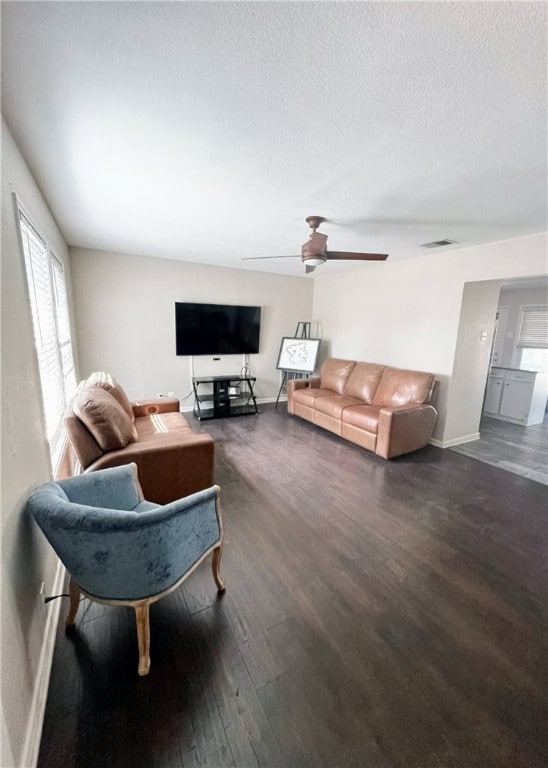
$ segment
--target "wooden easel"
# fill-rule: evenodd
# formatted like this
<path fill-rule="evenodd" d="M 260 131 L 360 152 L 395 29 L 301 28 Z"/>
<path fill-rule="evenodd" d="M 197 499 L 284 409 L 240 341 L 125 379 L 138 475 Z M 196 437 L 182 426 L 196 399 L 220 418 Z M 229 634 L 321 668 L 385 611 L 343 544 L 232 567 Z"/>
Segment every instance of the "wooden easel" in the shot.
<path fill-rule="evenodd" d="M 293 371 L 286 371 L 284 370 L 279 390 L 276 401 L 275 408 L 277 409 L 279 400 L 282 392 L 287 385 L 287 381 L 291 378 L 305 378 L 309 376 L 309 374 L 296 373 Z M 294 338 L 298 338 L 309 339 L 310 337 L 311 322 L 299 321 L 295 331 Z"/>

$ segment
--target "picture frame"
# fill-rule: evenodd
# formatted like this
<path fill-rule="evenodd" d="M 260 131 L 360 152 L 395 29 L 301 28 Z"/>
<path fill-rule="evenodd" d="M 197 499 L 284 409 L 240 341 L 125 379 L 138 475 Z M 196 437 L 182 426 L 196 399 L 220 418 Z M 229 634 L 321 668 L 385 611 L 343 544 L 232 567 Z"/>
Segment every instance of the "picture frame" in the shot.
<path fill-rule="evenodd" d="M 287 372 L 312 374 L 315 370 L 316 362 L 319 350 L 320 339 L 299 338 L 291 337 L 282 337 L 276 369 Z"/>

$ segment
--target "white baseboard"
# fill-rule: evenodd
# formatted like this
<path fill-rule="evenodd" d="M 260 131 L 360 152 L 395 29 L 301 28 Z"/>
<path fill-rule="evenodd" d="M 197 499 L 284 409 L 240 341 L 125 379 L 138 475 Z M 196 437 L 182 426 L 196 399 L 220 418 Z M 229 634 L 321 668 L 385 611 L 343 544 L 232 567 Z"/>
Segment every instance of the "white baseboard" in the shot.
<path fill-rule="evenodd" d="M 480 439 L 480 434 L 481 433 L 477 432 L 472 434 L 446 441 L 442 441 L 432 438 L 430 441 L 430 443 L 438 447 L 443 448 L 448 448 L 474 441 Z"/>
<path fill-rule="evenodd" d="M 21 762 L 21 768 L 35 768 L 38 758 L 49 683 L 57 628 L 61 604 L 60 598 L 49 604 L 38 668 L 26 733 Z M 52 592 L 53 596 L 62 592 L 65 576 L 65 569 L 62 563 L 58 561 Z"/>

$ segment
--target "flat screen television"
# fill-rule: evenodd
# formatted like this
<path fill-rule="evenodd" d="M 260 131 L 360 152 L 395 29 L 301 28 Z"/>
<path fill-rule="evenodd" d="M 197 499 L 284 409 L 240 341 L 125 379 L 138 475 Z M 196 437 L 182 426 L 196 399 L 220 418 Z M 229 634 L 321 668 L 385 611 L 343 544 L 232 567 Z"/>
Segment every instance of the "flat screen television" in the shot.
<path fill-rule="evenodd" d="M 246 306 L 175 302 L 176 354 L 181 356 L 200 355 L 249 354 L 259 353 L 261 307 Z"/>

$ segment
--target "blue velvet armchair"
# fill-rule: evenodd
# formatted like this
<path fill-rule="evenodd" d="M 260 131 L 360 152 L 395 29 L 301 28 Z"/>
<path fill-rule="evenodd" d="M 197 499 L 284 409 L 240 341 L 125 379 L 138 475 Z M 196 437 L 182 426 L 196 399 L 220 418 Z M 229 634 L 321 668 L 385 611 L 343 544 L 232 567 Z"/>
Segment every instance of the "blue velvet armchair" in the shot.
<path fill-rule="evenodd" d="M 136 464 L 129 464 L 44 484 L 34 491 L 27 503 L 27 507 L 70 574 L 70 607 L 66 622 L 67 627 L 74 624 L 81 593 L 100 603 L 130 606 L 135 609 L 139 650 L 138 674 L 147 675 L 150 668 L 149 606 L 176 589 L 211 552 L 213 575 L 219 593 L 225 589 L 219 570 L 223 541 L 223 530 L 219 499 L 221 489 L 215 486 L 162 506 L 145 500 L 138 481 Z"/>

